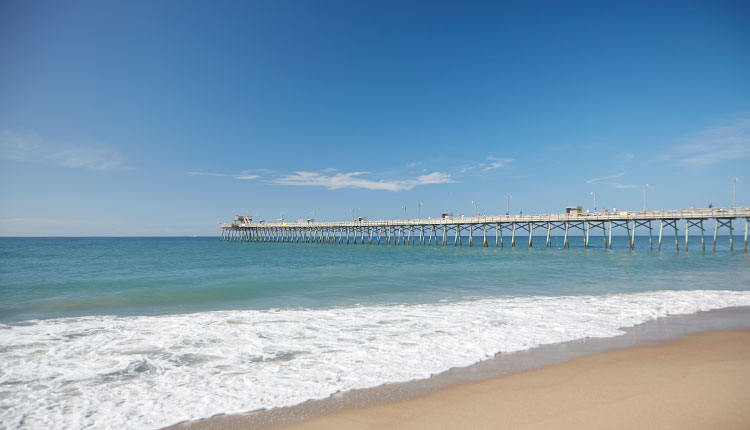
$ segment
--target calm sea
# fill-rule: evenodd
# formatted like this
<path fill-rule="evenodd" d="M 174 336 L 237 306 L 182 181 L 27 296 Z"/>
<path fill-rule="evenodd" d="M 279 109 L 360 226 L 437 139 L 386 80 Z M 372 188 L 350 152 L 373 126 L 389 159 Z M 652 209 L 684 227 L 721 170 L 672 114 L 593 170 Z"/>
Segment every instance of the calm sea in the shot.
<path fill-rule="evenodd" d="M 742 237 L 735 237 L 735 252 L 728 251 L 728 237 L 722 236 L 716 252 L 700 252 L 700 238 L 690 237 L 691 252 L 675 252 L 673 237 L 662 245 L 662 252 L 648 251 L 648 237 L 637 237 L 635 251 L 627 249 L 625 237 L 616 237 L 613 251 L 603 248 L 601 237 L 592 237 L 590 249 L 583 249 L 581 237 L 572 237 L 571 249 L 562 249 L 562 238 L 552 238 L 552 249 L 544 249 L 544 238 L 535 238 L 535 247 L 493 248 L 470 247 L 435 247 L 221 242 L 214 238 L 0 238 L 0 428 L 157 428 L 187 419 L 294 404 L 340 391 L 420 378 L 507 352 L 563 341 L 620 334 L 619 328 L 671 314 L 750 304 L 750 254 L 742 253 Z"/>

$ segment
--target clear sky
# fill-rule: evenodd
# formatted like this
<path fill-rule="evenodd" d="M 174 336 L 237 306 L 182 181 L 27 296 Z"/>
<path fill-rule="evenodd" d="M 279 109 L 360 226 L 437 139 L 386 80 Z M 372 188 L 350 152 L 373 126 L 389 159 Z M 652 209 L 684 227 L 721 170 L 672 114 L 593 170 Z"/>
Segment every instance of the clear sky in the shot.
<path fill-rule="evenodd" d="M 597 193 L 597 208 L 640 209 L 646 182 L 649 209 L 732 204 L 732 180 L 737 176 L 737 205 L 750 205 L 750 5 L 747 1 L 641 2 L 245 1 L 67 1 L 63 2 L 0 0 L 0 235 L 212 235 L 237 212 L 272 221 L 283 212 L 286 219 L 349 220 L 355 212 L 374 220 L 408 216 L 438 216 L 443 210 L 472 216 L 476 200 L 479 213 L 504 214 L 509 193 L 511 213 L 561 212 L 567 204 L 593 209 L 592 190 Z"/>

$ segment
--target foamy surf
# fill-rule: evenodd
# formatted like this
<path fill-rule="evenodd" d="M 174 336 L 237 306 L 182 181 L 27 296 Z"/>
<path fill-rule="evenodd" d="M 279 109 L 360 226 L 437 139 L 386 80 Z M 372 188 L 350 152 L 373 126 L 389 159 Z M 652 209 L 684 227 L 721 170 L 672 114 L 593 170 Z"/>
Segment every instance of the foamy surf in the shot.
<path fill-rule="evenodd" d="M 0 326 L 0 422 L 6 428 L 158 428 L 181 421 L 229 413 L 292 405 L 342 391 L 422 378 L 460 366 L 466 366 L 500 353 L 529 349 L 541 345 L 592 337 L 611 337 L 623 333 L 620 329 L 672 314 L 684 314 L 732 306 L 750 306 L 750 291 L 703 291 L 666 291 L 598 296 L 531 297 L 496 298 L 434 304 L 335 308 L 321 310 L 291 309 L 228 311 L 149 317 L 89 317 L 43 320 Z"/>

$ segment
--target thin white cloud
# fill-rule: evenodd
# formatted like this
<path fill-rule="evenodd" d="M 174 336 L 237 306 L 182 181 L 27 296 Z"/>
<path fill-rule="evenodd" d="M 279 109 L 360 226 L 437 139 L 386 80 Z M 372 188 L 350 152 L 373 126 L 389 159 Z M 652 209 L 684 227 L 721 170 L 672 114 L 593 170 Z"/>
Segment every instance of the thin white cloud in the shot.
<path fill-rule="evenodd" d="M 586 181 L 587 184 L 597 183 L 607 181 L 611 179 L 615 179 L 624 176 L 625 172 L 622 172 L 617 174 L 598 178 L 591 179 Z"/>
<path fill-rule="evenodd" d="M 229 177 L 241 180 L 251 180 L 262 179 L 266 184 L 289 186 L 316 186 L 334 190 L 346 188 L 356 188 L 372 190 L 397 191 L 410 190 L 417 186 L 450 183 L 456 182 L 450 173 L 422 171 L 424 174 L 412 178 L 391 180 L 383 179 L 372 179 L 369 175 L 373 173 L 360 171 L 350 172 L 343 172 L 335 168 L 327 168 L 320 171 L 298 171 L 287 174 L 275 174 L 259 175 L 260 169 L 245 170 L 237 174 L 232 174 L 196 171 L 188 171 L 187 175 L 196 176 Z M 381 177 L 387 173 L 380 173 Z"/>
<path fill-rule="evenodd" d="M 224 177 L 229 175 L 217 173 L 209 173 L 193 171 L 188 171 L 190 172 L 186 172 L 190 175 L 199 176 L 207 176 Z"/>
<path fill-rule="evenodd" d="M 725 161 L 750 159 L 750 117 L 745 117 L 737 120 L 729 125 L 706 130 L 682 145 L 674 147 L 665 158 L 672 159 L 686 166 L 700 168 L 711 166 Z"/>
<path fill-rule="evenodd" d="M 241 180 L 251 180 L 258 179 L 262 176 L 252 173 L 253 172 L 248 170 L 244 170 L 239 173 L 241 174 L 233 175 L 232 176 L 233 178 Z"/>
<path fill-rule="evenodd" d="M 105 145 L 83 146 L 52 142 L 47 141 L 35 134 L 24 135 L 5 130 L 0 136 L 0 157 L 7 159 L 35 163 L 50 163 L 62 166 L 76 168 L 82 168 L 94 170 L 115 170 L 130 169 L 124 165 L 123 158 L 119 152 Z"/>
<path fill-rule="evenodd" d="M 397 191 L 408 190 L 420 185 L 448 183 L 455 182 L 448 173 L 436 172 L 419 176 L 415 179 L 399 180 L 372 180 L 361 177 L 370 173 L 368 172 L 359 172 L 337 173 L 330 175 L 315 172 L 301 171 L 295 173 L 272 179 L 270 183 L 276 185 L 299 186 L 318 186 L 330 189 L 359 188 L 373 190 Z"/>
<path fill-rule="evenodd" d="M 433 172 L 426 175 L 422 175 L 418 177 L 415 181 L 409 181 L 413 186 L 422 185 L 434 184 L 451 183 L 455 182 L 449 174 L 441 172 Z"/>
<path fill-rule="evenodd" d="M 625 175 L 625 172 L 617 173 L 617 174 L 591 179 L 586 181 L 586 184 L 602 184 L 609 185 L 615 188 L 622 189 L 635 188 L 637 185 L 625 184 L 611 180 L 616 179 L 621 177 Z"/>
<path fill-rule="evenodd" d="M 503 167 L 515 160 L 511 158 L 497 158 L 490 155 L 486 158 L 491 162 L 486 165 L 482 164 L 483 165 L 482 172 L 486 172 L 492 170 Z"/>
<path fill-rule="evenodd" d="M 413 168 L 417 166 L 417 163 L 415 162 L 411 162 L 407 163 L 406 167 L 409 168 Z"/>
<path fill-rule="evenodd" d="M 476 167 L 474 166 L 463 166 L 459 168 L 459 171 L 461 174 L 466 173 L 474 169 Z"/>
<path fill-rule="evenodd" d="M 502 157 L 495 157 L 491 155 L 487 156 L 488 163 L 483 162 L 476 165 L 463 165 L 458 168 L 458 173 L 463 174 L 476 170 L 483 173 L 506 166 L 508 164 L 514 161 L 514 158 Z"/>
<path fill-rule="evenodd" d="M 199 176 L 225 177 L 231 177 L 235 179 L 244 180 L 250 180 L 259 179 L 261 176 L 254 174 L 252 174 L 248 171 L 244 171 L 238 174 L 230 174 L 216 173 L 193 171 L 186 172 L 188 175 Z"/>

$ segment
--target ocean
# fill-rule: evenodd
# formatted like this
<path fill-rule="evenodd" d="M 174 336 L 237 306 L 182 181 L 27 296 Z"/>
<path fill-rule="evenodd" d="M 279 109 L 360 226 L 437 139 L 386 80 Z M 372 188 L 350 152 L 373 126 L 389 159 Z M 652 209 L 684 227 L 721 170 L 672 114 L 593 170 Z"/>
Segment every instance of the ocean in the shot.
<path fill-rule="evenodd" d="M 628 250 L 625 237 L 615 237 L 614 250 L 604 249 L 601 237 L 592 237 L 590 249 L 583 248 L 581 237 L 571 237 L 571 249 L 562 249 L 562 237 L 553 237 L 551 249 L 544 248 L 544 238 L 535 238 L 535 248 L 493 248 L 470 247 L 441 247 L 224 242 L 214 238 L 0 238 L 0 428 L 94 429 L 155 428 L 212 415 L 293 405 L 342 391 L 422 378 L 508 352 L 577 339 L 618 336 L 625 328 L 664 316 L 750 304 L 750 254 L 742 252 L 742 237 L 735 236 L 735 251 L 728 250 L 728 236 L 722 236 L 716 252 L 700 251 L 700 239 L 691 237 L 691 252 L 675 251 L 673 237 L 662 245 L 662 252 L 648 250 L 648 237 L 637 237 L 635 251 Z"/>

